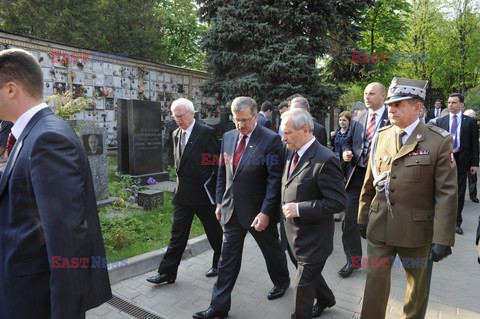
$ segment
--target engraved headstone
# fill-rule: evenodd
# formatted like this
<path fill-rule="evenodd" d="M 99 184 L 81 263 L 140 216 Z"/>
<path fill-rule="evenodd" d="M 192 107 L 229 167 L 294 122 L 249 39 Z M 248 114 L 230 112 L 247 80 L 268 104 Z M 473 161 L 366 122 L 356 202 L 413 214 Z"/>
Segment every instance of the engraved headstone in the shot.
<path fill-rule="evenodd" d="M 108 199 L 108 177 L 107 142 L 107 133 L 105 128 L 96 127 L 89 121 L 81 121 L 83 122 L 80 126 L 80 138 L 86 151 L 89 160 L 93 178 L 96 197 L 97 201 Z"/>

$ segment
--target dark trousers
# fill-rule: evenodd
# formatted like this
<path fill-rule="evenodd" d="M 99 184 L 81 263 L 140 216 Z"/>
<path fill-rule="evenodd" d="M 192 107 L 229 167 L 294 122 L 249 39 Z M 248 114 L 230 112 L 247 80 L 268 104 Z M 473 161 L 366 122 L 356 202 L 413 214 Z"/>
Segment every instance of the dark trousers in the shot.
<path fill-rule="evenodd" d="M 178 204 L 174 204 L 172 229 L 170 242 L 166 252 L 159 266 L 158 273 L 171 275 L 176 277 L 177 272 L 182 256 L 187 244 L 194 215 L 195 213 L 202 223 L 208 240 L 214 252 L 212 264 L 212 267 L 217 267 L 221 252 L 223 231 L 218 221 L 215 216 L 215 205 L 199 205 L 195 206 Z"/>
<path fill-rule="evenodd" d="M 477 174 L 473 174 L 472 176 L 469 171 L 468 176 L 469 195 L 470 198 L 474 198 L 477 197 Z"/>
<path fill-rule="evenodd" d="M 317 263 L 310 263 L 298 262 L 298 266 L 296 276 L 294 283 L 294 312 L 291 317 L 297 319 L 308 319 L 312 318 L 312 309 L 314 298 L 317 298 L 319 306 L 323 306 L 327 307 L 335 303 L 335 297 L 325 281 L 321 273 L 325 264 L 325 260 Z"/>
<path fill-rule="evenodd" d="M 240 271 L 245 237 L 248 231 L 253 236 L 261 251 L 266 262 L 268 273 L 274 285 L 282 285 L 289 282 L 289 273 L 287 265 L 285 253 L 280 246 L 278 230 L 276 223 L 270 223 L 268 227 L 262 232 L 258 232 L 253 228 L 246 229 L 241 226 L 237 218 L 236 212 L 234 212 L 229 221 L 224 227 L 224 240 L 221 257 L 219 264 L 218 277 L 213 289 L 211 302 L 210 306 L 216 310 L 229 312 L 231 305 L 231 294 Z"/>
<path fill-rule="evenodd" d="M 366 172 L 366 168 L 356 166 L 348 186 L 346 190 L 347 194 L 347 199 L 344 219 L 342 223 L 342 239 L 345 255 L 346 253 L 347 262 L 351 262 L 351 256 L 362 256 L 362 250 L 361 239 L 357 224 L 358 216 L 359 199 Z"/>

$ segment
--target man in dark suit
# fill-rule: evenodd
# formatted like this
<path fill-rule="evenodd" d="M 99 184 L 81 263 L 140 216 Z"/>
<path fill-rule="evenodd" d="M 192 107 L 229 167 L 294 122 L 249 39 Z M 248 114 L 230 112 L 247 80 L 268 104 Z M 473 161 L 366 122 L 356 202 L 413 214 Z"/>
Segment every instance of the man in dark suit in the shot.
<path fill-rule="evenodd" d="M 265 101 L 261 106 L 260 111 L 258 114 L 257 124 L 258 124 L 270 129 L 272 128 L 271 116 L 274 108 L 273 104 L 269 101 Z"/>
<path fill-rule="evenodd" d="M 317 298 L 317 303 L 314 317 L 320 316 L 325 308 L 335 306 L 335 297 L 325 281 L 321 273 L 328 257 L 333 251 L 333 241 L 334 229 L 333 214 L 340 212 L 344 208 L 345 194 L 342 171 L 337 158 L 332 151 L 319 144 L 313 136 L 313 121 L 309 113 L 300 109 L 293 109 L 282 115 L 282 127 L 284 134 L 283 140 L 289 150 L 283 172 L 282 183 L 282 209 L 286 234 L 290 248 L 298 262 L 297 274 L 294 284 L 295 289 L 293 318 L 311 318 L 313 301 Z"/>
<path fill-rule="evenodd" d="M 112 297 L 107 269 L 102 264 L 105 260 L 105 251 L 100 226 L 92 177 L 88 160 L 81 142 L 70 126 L 54 114 L 43 101 L 43 73 L 40 65 L 31 54 L 23 50 L 13 49 L 0 52 L 0 118 L 13 122 L 12 135 L 15 141 L 5 170 L 0 179 L 0 283 L 0 318 L 16 318 L 20 319 L 35 318 L 84 318 L 87 310 L 96 307 Z"/>
<path fill-rule="evenodd" d="M 378 82 L 374 82 L 367 85 L 364 91 L 364 100 L 368 110 L 367 112 L 362 112 L 352 120 L 349 133 L 344 144 L 342 157 L 345 163 L 349 163 L 346 173 L 347 179 L 346 183 L 347 199 L 344 219 L 342 223 L 342 240 L 347 262 L 338 272 L 341 277 L 349 277 L 355 268 L 352 267 L 352 257 L 357 258 L 362 256 L 362 249 L 360 236 L 357 225 L 358 203 L 359 198 L 365 176 L 371 141 L 377 130 L 388 123 L 388 113 L 384 103 L 386 95 L 384 86 Z"/>
<path fill-rule="evenodd" d="M 479 154 L 478 127 L 476 121 L 468 116 L 462 114 L 461 110 L 464 103 L 464 98 L 462 94 L 458 93 L 452 93 L 448 99 L 449 116 L 442 117 L 437 119 L 435 125 L 442 128 L 450 133 L 454 139 L 453 146 L 453 154 L 456 162 L 458 183 L 458 206 L 456 226 L 456 234 L 463 234 L 463 229 L 461 228 L 462 220 L 462 214 L 465 198 L 467 173 L 476 174 L 478 170 L 479 162 Z"/>
<path fill-rule="evenodd" d="M 283 158 L 283 146 L 279 136 L 272 131 L 256 123 L 257 118 L 255 101 L 248 97 L 237 97 L 232 103 L 231 108 L 236 129 L 224 134 L 222 143 L 221 152 L 222 157 L 218 173 L 216 199 L 217 205 L 216 212 L 217 218 L 224 223 L 224 240 L 218 272 L 218 278 L 213 289 L 210 307 L 206 310 L 194 314 L 193 318 L 199 319 L 226 318 L 231 306 L 231 293 L 240 270 L 241 264 L 243 245 L 246 234 L 250 232 L 260 248 L 265 259 L 268 272 L 274 286 L 267 296 L 270 300 L 283 296 L 290 283 L 285 253 L 280 246 L 279 237 L 277 228 Z"/>
<path fill-rule="evenodd" d="M 468 183 L 468 187 L 470 200 L 475 203 L 479 203 L 479 199 L 477 197 L 477 174 L 471 174 L 469 171 L 467 177 Z M 467 109 L 464 113 L 464 115 L 466 115 L 477 121 L 477 117 L 476 112 L 472 109 Z"/>
<path fill-rule="evenodd" d="M 171 106 L 172 116 L 179 127 L 173 133 L 174 162 L 177 175 L 177 185 L 173 201 L 173 222 L 170 243 L 158 269 L 159 273 L 146 279 L 150 282 L 157 284 L 165 282 L 171 283 L 175 282 L 180 261 L 187 244 L 194 215 L 196 214 L 202 223 L 209 242 L 214 251 L 212 263 L 212 267 L 205 273 L 207 277 L 217 276 L 217 267 L 221 252 L 222 238 L 222 229 L 215 216 L 215 207 L 214 202 L 216 179 L 216 173 L 218 166 L 219 143 L 214 129 L 200 123 L 194 119 L 195 110 L 192 102 L 184 97 L 174 101 Z"/>
<path fill-rule="evenodd" d="M 314 122 L 314 127 L 313 134 L 320 144 L 326 147 L 327 145 L 327 133 L 325 127 L 319 123 L 318 123 L 316 119 L 312 117 L 312 119 Z M 290 105 L 290 109 L 296 108 L 300 108 L 310 113 L 310 106 L 308 101 L 306 98 L 299 96 L 301 97 L 296 97 L 291 100 Z"/>
<path fill-rule="evenodd" d="M 442 100 L 440 99 L 438 99 L 435 101 L 434 108 L 429 110 L 428 114 L 428 118 L 433 119 L 437 118 L 441 116 L 441 112 L 443 111 L 444 107 L 442 107 Z"/>

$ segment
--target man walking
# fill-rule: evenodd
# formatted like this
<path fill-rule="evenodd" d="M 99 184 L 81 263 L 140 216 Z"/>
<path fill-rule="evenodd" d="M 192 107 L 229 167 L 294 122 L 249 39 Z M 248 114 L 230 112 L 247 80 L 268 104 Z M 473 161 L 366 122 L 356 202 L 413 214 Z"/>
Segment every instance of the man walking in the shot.
<path fill-rule="evenodd" d="M 464 115 L 461 110 L 464 106 L 464 98 L 462 94 L 458 93 L 452 93 L 448 99 L 448 104 L 449 116 L 441 117 L 436 120 L 435 125 L 445 130 L 451 134 L 453 138 L 453 154 L 455 159 L 457 172 L 458 184 L 458 207 L 456 225 L 456 234 L 463 234 L 463 230 L 461 226 L 463 220 L 462 213 L 464 205 L 466 189 L 467 177 L 468 173 L 473 174 L 477 173 L 479 165 L 479 152 L 478 127 L 476 121 L 468 116 Z"/>
<path fill-rule="evenodd" d="M 370 158 L 360 199 L 358 222 L 362 237 L 367 238 L 367 252 L 369 264 L 367 272 L 361 318 L 368 319 L 384 319 L 390 291 L 390 279 L 392 262 L 399 254 L 408 280 L 402 318 L 424 318 L 428 300 L 428 278 L 431 273 L 432 261 L 438 261 L 449 255 L 455 239 L 455 221 L 457 201 L 457 189 L 455 163 L 451 155 L 452 147 L 452 138 L 446 131 L 434 126 L 429 126 L 418 120 L 418 113 L 424 101 L 426 93 L 427 81 L 394 78 L 388 92 L 387 100 L 389 116 L 392 125 L 379 129 L 371 148 Z"/>
<path fill-rule="evenodd" d="M 292 109 L 282 115 L 283 140 L 289 150 L 283 172 L 282 183 L 282 207 L 285 229 L 288 242 L 297 262 L 297 273 L 295 281 L 294 310 L 291 317 L 296 319 L 317 317 L 321 315 L 325 308 L 335 306 L 335 297 L 325 281 L 321 273 L 328 257 L 333 251 L 333 237 L 334 231 L 333 214 L 340 212 L 344 208 L 345 194 L 343 179 L 343 174 L 337 159 L 333 152 L 318 143 L 313 135 L 313 121 L 309 113 L 300 109 Z M 314 298 L 318 300 L 312 312 Z"/>
<path fill-rule="evenodd" d="M 90 166 L 83 146 L 72 128 L 54 113 L 43 101 L 43 71 L 36 58 L 28 52 L 18 49 L 0 51 L 0 118 L 14 123 L 9 140 L 10 155 L 5 170 L 0 177 L 0 318 L 79 319 L 85 318 L 87 310 L 98 306 L 112 297 L 107 268 L 99 266 L 106 260 Z"/>
<path fill-rule="evenodd" d="M 216 173 L 218 166 L 219 143 L 214 129 L 199 123 L 194 118 L 194 107 L 191 101 L 182 97 L 174 101 L 171 106 L 172 116 L 179 127 L 173 132 L 174 160 L 177 177 L 177 185 L 173 201 L 173 222 L 170 243 L 158 269 L 158 274 L 147 278 L 147 281 L 156 284 L 167 282 L 171 284 L 175 282 L 182 255 L 186 247 L 194 215 L 196 215 L 202 223 L 209 242 L 214 251 L 212 263 L 212 267 L 205 273 L 207 277 L 217 276 L 217 265 L 221 254 L 222 236 L 222 229 L 215 216 L 215 206 L 213 201 L 216 182 Z"/>
<path fill-rule="evenodd" d="M 217 204 L 216 217 L 224 223 L 224 240 L 218 272 L 218 278 L 213 289 L 210 307 L 204 311 L 195 313 L 192 318 L 199 319 L 227 318 L 231 305 L 231 294 L 241 267 L 242 252 L 245 237 L 248 232 L 252 235 L 261 250 L 266 262 L 268 273 L 274 285 L 273 289 L 268 293 L 267 298 L 271 300 L 283 296 L 290 283 L 285 253 L 280 247 L 279 236 L 277 227 L 280 198 L 281 177 L 283 165 L 283 146 L 279 136 L 269 129 L 257 124 L 257 106 L 255 101 L 248 97 L 237 97 L 232 103 L 231 108 L 236 129 L 224 134 L 221 148 L 222 160 L 218 173 L 216 199 Z"/>
<path fill-rule="evenodd" d="M 349 133 L 344 144 L 342 157 L 347 166 L 346 174 L 347 178 L 346 182 L 347 200 L 344 219 L 342 223 L 342 240 L 347 262 L 338 272 L 341 277 L 349 277 L 356 268 L 353 268 L 352 258 L 361 258 L 362 254 L 362 249 L 360 236 L 357 225 L 358 207 L 359 196 L 361 191 L 364 179 L 371 146 L 372 139 L 378 129 L 384 126 L 388 123 L 387 114 L 387 110 L 384 104 L 386 94 L 384 86 L 380 82 L 375 82 L 367 85 L 364 91 L 364 99 L 368 112 L 363 112 L 352 120 Z"/>

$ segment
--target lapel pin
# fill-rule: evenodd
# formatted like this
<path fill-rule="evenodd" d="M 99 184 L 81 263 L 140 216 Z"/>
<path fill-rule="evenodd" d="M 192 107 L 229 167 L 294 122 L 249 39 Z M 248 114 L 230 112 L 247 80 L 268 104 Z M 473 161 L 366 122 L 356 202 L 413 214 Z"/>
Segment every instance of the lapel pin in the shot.
<path fill-rule="evenodd" d="M 383 160 L 385 163 L 388 159 L 388 157 L 386 154 L 383 158 Z"/>
<path fill-rule="evenodd" d="M 421 139 L 422 138 L 422 134 L 417 134 L 417 137 L 416 135 L 417 139 Z"/>

